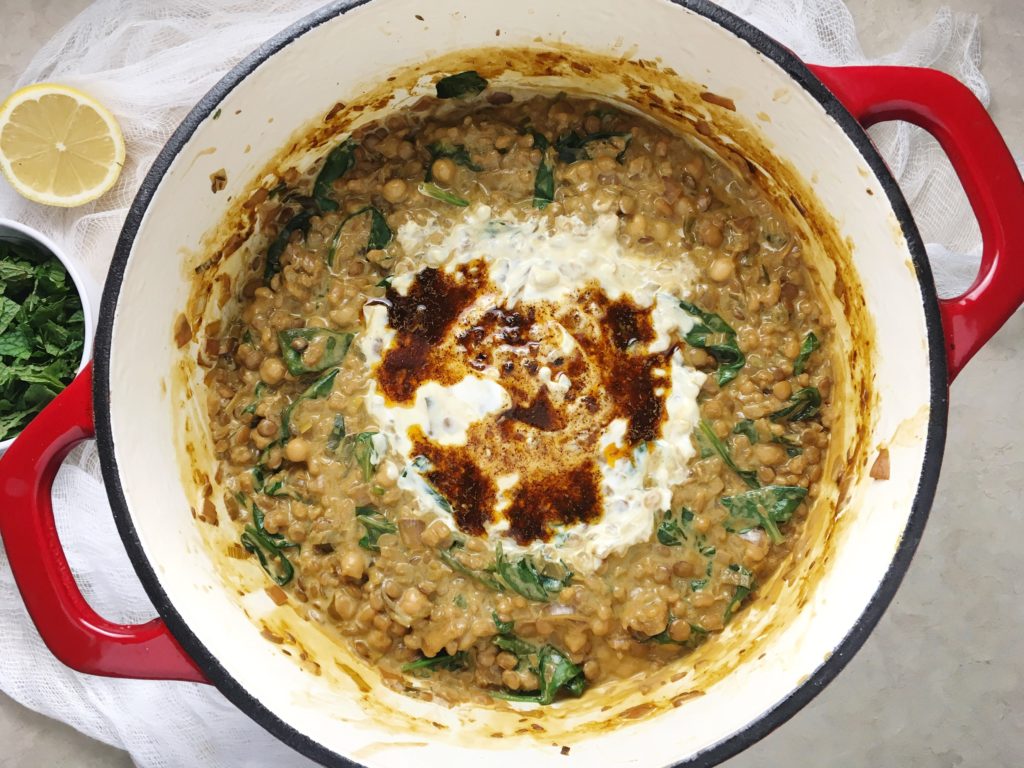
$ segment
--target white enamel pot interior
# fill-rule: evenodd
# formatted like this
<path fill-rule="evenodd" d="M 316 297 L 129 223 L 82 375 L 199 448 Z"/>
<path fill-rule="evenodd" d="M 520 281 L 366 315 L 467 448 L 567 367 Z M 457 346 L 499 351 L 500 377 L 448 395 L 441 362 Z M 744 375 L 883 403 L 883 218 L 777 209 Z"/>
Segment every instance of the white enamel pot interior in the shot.
<path fill-rule="evenodd" d="M 525 747 L 535 767 L 713 764 L 751 744 L 794 713 L 835 675 L 866 637 L 894 592 L 921 533 L 937 477 L 945 427 L 945 361 L 931 276 L 906 205 L 874 150 L 852 118 L 789 52 L 727 13 L 702 1 L 638 0 L 627 5 L 586 0 L 434 0 L 374 0 L 326 8 L 268 43 L 230 73 L 191 113 L 156 162 L 128 217 L 105 291 L 96 353 L 96 419 L 105 476 L 120 531 L 147 591 L 181 644 L 229 699 L 282 740 L 327 765 L 403 766 L 416 759 L 449 766 L 521 766 Z M 383 690 L 371 669 L 265 598 L 259 569 L 250 561 L 217 559 L 203 538 L 233 535 L 222 513 L 220 530 L 202 531 L 189 509 L 197 507 L 196 472 L 183 457 L 183 441 L 191 443 L 200 478 L 213 474 L 205 441 L 201 368 L 182 389 L 173 383 L 182 358 L 170 331 L 189 300 L 194 270 L 217 237 L 218 224 L 298 130 L 317 124 L 336 102 L 355 103 L 389 74 L 444 54 L 490 46 L 586 51 L 638 61 L 736 101 L 734 117 L 698 105 L 714 127 L 732 126 L 737 144 L 758 141 L 802 182 L 805 207 L 812 197 L 834 218 L 817 226 L 847 248 L 846 265 L 818 264 L 827 297 L 836 306 L 840 352 L 859 372 L 837 386 L 836 398 L 851 397 L 836 425 L 836 454 L 852 459 L 833 462 L 812 532 L 779 577 L 713 642 L 674 669 L 676 679 L 652 680 L 551 707 L 538 719 L 471 708 L 450 708 Z M 612 77 L 579 72 L 543 84 L 604 93 Z M 890 449 L 892 476 L 885 484 L 868 479 L 865 459 L 878 444 Z M 260 635 L 260 621 L 295 635 L 293 646 L 272 643 Z M 836 298 L 836 273 L 858 299 L 844 309 Z M 224 168 L 227 189 L 212 193 L 210 175 Z M 886 333 L 874 336 L 870 317 L 886 316 Z M 317 663 L 298 664 L 296 646 Z M 657 94 L 672 77 L 651 86 Z M 208 318 L 223 310 L 211 302 Z"/>

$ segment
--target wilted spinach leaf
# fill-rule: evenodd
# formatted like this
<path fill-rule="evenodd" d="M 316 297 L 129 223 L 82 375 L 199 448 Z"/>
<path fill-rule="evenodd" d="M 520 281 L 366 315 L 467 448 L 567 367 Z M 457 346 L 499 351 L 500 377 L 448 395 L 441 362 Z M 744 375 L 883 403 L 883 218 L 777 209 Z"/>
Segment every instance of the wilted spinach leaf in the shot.
<path fill-rule="evenodd" d="M 781 543 L 784 538 L 778 526 L 789 521 L 794 511 L 807 495 L 807 489 L 795 486 L 781 486 L 771 485 L 736 495 L 721 498 L 721 503 L 729 510 L 730 515 L 726 522 L 727 529 L 734 532 L 741 533 L 760 527 L 764 530 L 775 545 Z"/>
<path fill-rule="evenodd" d="M 280 534 L 271 534 L 264 529 L 264 513 L 255 503 L 251 503 L 252 525 L 245 525 L 241 538 L 241 543 L 244 549 L 252 554 L 256 554 L 262 568 L 273 581 L 282 587 L 294 577 L 294 567 L 283 550 L 291 548 L 298 548 L 299 544 L 287 540 Z M 276 568 L 271 567 L 274 559 L 279 563 Z M 238 497 L 244 506 L 245 497 Z"/>
<path fill-rule="evenodd" d="M 495 570 L 500 580 L 511 590 L 531 600 L 545 603 L 549 598 L 550 593 L 558 592 L 571 582 L 574 573 L 563 565 L 545 564 L 542 569 L 538 569 L 531 556 L 526 556 L 514 561 L 508 560 L 505 556 L 500 540 L 496 547 Z M 554 577 L 548 573 L 556 569 L 560 572 Z"/>
<path fill-rule="evenodd" d="M 417 188 L 420 193 L 428 197 L 459 207 L 465 207 L 469 205 L 469 201 L 451 192 L 440 187 L 432 182 L 421 182 Z"/>
<path fill-rule="evenodd" d="M 401 669 L 405 672 L 412 672 L 418 676 L 425 677 L 429 676 L 431 671 L 435 669 L 443 669 L 453 671 L 466 669 L 469 665 L 469 655 L 467 651 L 458 651 L 455 655 L 450 655 L 443 650 L 433 657 L 425 657 L 403 665 Z"/>
<path fill-rule="evenodd" d="M 381 535 L 388 533 L 397 533 L 397 526 L 386 518 L 382 513 L 372 506 L 360 506 L 355 509 L 356 519 L 366 528 L 366 534 L 358 540 L 358 545 L 364 549 L 376 552 L 380 551 L 378 540 Z"/>
<path fill-rule="evenodd" d="M 439 99 L 466 98 L 477 95 L 487 87 L 488 82 L 475 71 L 470 70 L 443 78 L 436 83 L 436 94 Z"/>
<path fill-rule="evenodd" d="M 537 653 L 537 648 L 532 644 L 517 637 L 510 632 L 500 634 L 493 639 L 494 644 L 503 650 L 510 652 L 523 659 L 527 659 L 528 657 Z"/>
<path fill-rule="evenodd" d="M 321 212 L 333 211 L 338 209 L 338 203 L 331 198 L 333 182 L 342 177 L 355 165 L 354 152 L 358 143 L 350 137 L 329 152 L 314 183 L 313 196 Z"/>
<path fill-rule="evenodd" d="M 556 593 L 571 583 L 574 573 L 563 564 L 543 563 L 539 569 L 531 556 L 525 556 L 517 560 L 511 560 L 506 557 L 500 542 L 496 546 L 494 564 L 482 570 L 473 570 L 465 566 L 454 556 L 453 551 L 463 546 L 461 541 L 456 540 L 449 549 L 440 551 L 439 556 L 450 568 L 474 579 L 496 591 L 502 592 L 511 591 L 536 602 L 547 602 L 552 593 Z"/>
<path fill-rule="evenodd" d="M 278 338 L 282 359 L 291 374 L 296 376 L 317 372 L 339 365 L 345 357 L 355 334 L 348 332 L 338 332 L 323 328 L 298 328 L 279 331 Z M 323 354 L 316 364 L 308 367 L 303 360 L 303 350 L 295 349 L 292 345 L 295 340 L 305 341 L 307 346 L 311 344 L 323 344 Z"/>
<path fill-rule="evenodd" d="M 433 161 L 439 158 L 451 158 L 456 164 L 477 172 L 482 171 L 482 167 L 473 162 L 464 145 L 453 145 L 442 142 L 433 142 L 427 147 L 430 154 L 430 161 L 427 166 L 427 171 L 424 181 L 432 182 L 432 169 Z"/>
<path fill-rule="evenodd" d="M 262 398 L 267 386 L 263 381 L 259 381 L 254 388 L 254 400 L 242 409 L 241 413 L 249 415 L 254 414 L 257 407 Z"/>
<path fill-rule="evenodd" d="M 703 419 L 698 423 L 698 439 L 702 440 L 718 454 L 727 467 L 735 473 L 751 488 L 758 488 L 760 484 L 755 470 L 743 470 L 737 466 L 725 444 L 717 437 L 710 423 Z"/>
<path fill-rule="evenodd" d="M 343 218 L 336 228 L 331 240 L 326 256 L 327 264 L 332 267 L 343 228 L 348 221 L 363 214 L 370 213 L 370 226 L 366 250 L 377 250 L 386 248 L 393 238 L 393 234 L 382 212 L 374 206 L 368 205 L 355 211 Z"/>
<path fill-rule="evenodd" d="M 801 455 L 803 453 L 803 449 L 800 445 L 784 435 L 772 436 L 772 442 L 783 446 L 787 454 L 790 458 Z"/>
<path fill-rule="evenodd" d="M 508 621 L 506 622 L 501 620 L 496 612 L 492 611 L 492 618 L 497 632 L 502 635 L 509 634 L 514 631 L 514 621 Z"/>
<path fill-rule="evenodd" d="M 354 461 L 362 470 L 364 481 L 369 482 L 383 457 L 383 448 L 379 451 L 375 444 L 375 440 L 385 441 L 387 439 L 377 432 L 362 432 L 356 434 L 344 436 L 339 443 L 337 453 L 347 461 Z"/>
<path fill-rule="evenodd" d="M 736 589 L 732 598 L 726 608 L 724 615 L 724 621 L 727 623 L 731 618 L 734 612 L 751 593 L 755 586 L 752 572 L 743 566 L 735 563 L 728 566 L 728 570 L 736 574 Z"/>
<path fill-rule="evenodd" d="M 554 145 L 558 158 L 561 162 L 570 164 L 590 157 L 585 145 L 593 142 L 604 141 L 614 138 L 626 138 L 625 147 L 615 156 L 618 162 L 623 162 L 625 152 L 632 138 L 632 134 L 628 132 L 602 131 L 586 134 L 582 134 L 576 131 L 569 131 L 558 138 Z"/>
<path fill-rule="evenodd" d="M 671 638 L 670 631 L 671 627 L 674 622 L 680 620 L 670 614 L 667 628 L 659 633 L 642 640 L 640 642 L 652 642 L 661 645 L 671 644 L 689 647 L 694 647 L 704 640 L 709 633 L 707 629 L 697 624 L 690 622 L 689 625 L 691 631 L 688 639 L 684 641 L 678 641 Z"/>
<path fill-rule="evenodd" d="M 671 510 L 663 511 L 662 520 L 657 529 L 656 534 L 658 542 L 666 546 L 679 546 L 688 539 L 686 531 L 693 519 L 693 513 L 684 506 L 676 517 Z"/>
<path fill-rule="evenodd" d="M 813 332 L 808 332 L 803 341 L 797 357 L 794 362 L 793 371 L 793 375 L 800 375 L 805 369 L 810 356 L 820 345 L 819 340 Z"/>
<path fill-rule="evenodd" d="M 333 389 L 334 380 L 339 372 L 339 369 L 335 368 L 318 379 L 285 408 L 282 415 L 281 434 L 281 440 L 287 440 L 290 436 L 291 416 L 298 405 L 304 401 L 327 397 Z"/>
<path fill-rule="evenodd" d="M 517 654 L 527 667 L 537 675 L 539 682 L 538 692 L 529 694 L 500 691 L 491 693 L 494 697 L 512 701 L 536 703 L 542 705 L 551 704 L 559 692 L 563 691 L 575 697 L 581 696 L 587 684 L 581 668 L 572 662 L 564 652 L 551 645 L 545 645 L 538 651 L 534 651 L 528 654 Z M 535 653 L 537 663 L 532 662 Z"/>
<path fill-rule="evenodd" d="M 704 349 L 712 355 L 719 364 L 717 378 L 719 386 L 724 386 L 734 379 L 746 364 L 745 356 L 739 348 L 735 330 L 717 314 L 703 311 L 692 303 L 680 301 L 679 305 L 684 311 L 700 320 L 685 336 L 685 341 L 691 346 Z"/>
<path fill-rule="evenodd" d="M 336 414 L 334 418 L 331 432 L 326 442 L 326 446 L 328 450 L 333 451 L 337 450 L 342 440 L 346 435 L 346 426 L 344 416 L 340 414 Z"/>
<path fill-rule="evenodd" d="M 478 571 L 469 568 L 455 557 L 454 551 L 460 549 L 464 546 L 463 542 L 456 539 L 446 550 L 439 550 L 438 555 L 445 564 L 454 571 L 469 577 L 495 591 L 503 592 L 506 588 L 488 571 Z"/>
<path fill-rule="evenodd" d="M 738 434 L 746 436 L 751 445 L 758 443 L 759 437 L 754 422 L 749 419 L 743 419 L 736 424 L 732 430 L 733 434 Z"/>
<path fill-rule="evenodd" d="M 264 270 L 264 279 L 269 282 L 271 278 L 279 272 L 281 268 L 280 259 L 291 238 L 293 232 L 298 231 L 305 235 L 309 232 L 311 218 L 314 214 L 313 210 L 306 208 L 294 214 L 283 226 L 268 248 Z"/>
<path fill-rule="evenodd" d="M 533 206 L 538 209 L 543 209 L 554 200 L 554 180 L 553 169 L 547 158 L 547 151 L 542 153 L 541 160 L 536 172 L 534 186 Z"/>
<path fill-rule="evenodd" d="M 804 421 L 812 419 L 819 413 L 822 400 L 819 390 L 815 387 L 805 387 L 798 390 L 789 398 L 787 405 L 769 416 L 772 421 Z"/>

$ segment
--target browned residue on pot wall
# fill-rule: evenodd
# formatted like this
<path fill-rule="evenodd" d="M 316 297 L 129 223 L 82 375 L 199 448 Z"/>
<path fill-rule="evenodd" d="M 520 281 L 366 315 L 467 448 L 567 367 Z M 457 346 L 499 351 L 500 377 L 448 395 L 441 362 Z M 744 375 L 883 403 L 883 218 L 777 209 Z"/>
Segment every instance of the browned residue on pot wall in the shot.
<path fill-rule="evenodd" d="M 393 79 L 367 90 L 360 100 L 334 105 L 321 121 L 296 131 L 292 142 L 274 157 L 256 177 L 264 182 L 234 202 L 221 230 L 213 234 L 205 254 L 186 266 L 193 274 L 193 292 L 185 314 L 193 339 L 178 376 L 175 401 L 184 404 L 203 372 L 200 350 L 206 338 L 203 325 L 230 311 L 247 274 L 241 263 L 266 242 L 248 242 L 256 228 L 256 211 L 284 172 L 311 152 L 321 157 L 337 139 L 391 104 L 395 90 L 404 88 L 416 93 L 415 83 L 425 74 L 475 69 L 485 78 L 518 88 L 531 85 L 594 94 L 625 104 L 696 137 L 746 175 L 754 176 L 797 229 L 820 281 L 823 299 L 841 312 L 853 338 L 833 365 L 839 376 L 834 392 L 857 414 L 871 414 L 878 397 L 870 385 L 875 328 L 868 315 L 848 243 L 840 237 L 834 217 L 821 207 L 808 183 L 764 145 L 754 125 L 756 118 L 734 111 L 719 99 L 708 99 L 706 87 L 686 81 L 652 61 L 611 58 L 549 43 L 547 50 L 491 49 L 452 54 L 394 74 Z M 866 473 L 868 424 L 861 418 L 851 430 L 841 418 L 837 423 L 822 494 L 790 559 L 757 591 L 756 610 L 746 610 L 720 638 L 645 681 L 629 681 L 591 692 L 579 701 L 533 713 L 515 713 L 521 723 L 543 721 L 545 744 L 556 735 L 568 743 L 595 731 L 620 727 L 624 720 L 651 717 L 695 697 L 746 659 L 759 656 L 776 628 L 807 603 L 828 563 L 842 519 L 838 514 L 852 482 Z M 318 656 L 317 674 L 336 676 L 341 687 L 363 698 L 366 710 L 401 727 L 423 732 L 423 724 L 386 706 L 368 690 L 380 676 L 360 660 L 337 661 L 344 655 L 290 605 L 277 606 L 274 625 L 266 624 L 287 651 L 290 638 L 302 633 L 305 645 L 296 657 L 302 664 Z M 262 589 L 265 584 L 257 567 L 226 557 L 222 569 L 226 581 L 241 591 Z M 189 465 L 212 466 L 203 433 L 181 415 Z M 201 500 L 210 478 L 195 468 L 185 478 Z M 582 710 L 592 711 L 587 722 L 568 724 L 568 720 Z M 766 619 L 753 617 L 774 601 L 779 603 Z M 326 663 L 323 655 L 334 656 L 336 664 Z M 354 667 L 360 684 L 352 685 Z M 466 727 L 476 724 L 470 715 Z"/>

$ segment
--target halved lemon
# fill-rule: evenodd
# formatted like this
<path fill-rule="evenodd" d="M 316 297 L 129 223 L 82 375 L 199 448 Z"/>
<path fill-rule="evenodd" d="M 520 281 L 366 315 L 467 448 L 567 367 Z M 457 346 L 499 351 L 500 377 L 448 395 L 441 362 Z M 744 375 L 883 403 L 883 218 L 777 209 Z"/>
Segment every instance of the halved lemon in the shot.
<path fill-rule="evenodd" d="M 0 170 L 17 191 L 30 200 L 49 205 L 67 207 L 77 206 L 96 199 L 114 185 L 124 164 L 125 144 L 120 128 L 112 114 L 88 95 L 65 85 L 42 83 L 19 89 L 0 106 Z"/>

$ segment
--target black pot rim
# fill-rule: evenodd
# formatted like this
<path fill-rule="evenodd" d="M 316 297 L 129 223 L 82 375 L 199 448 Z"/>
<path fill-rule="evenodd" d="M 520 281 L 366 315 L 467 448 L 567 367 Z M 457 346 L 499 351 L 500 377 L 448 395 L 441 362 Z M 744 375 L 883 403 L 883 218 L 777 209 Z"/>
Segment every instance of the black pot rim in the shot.
<path fill-rule="evenodd" d="M 863 128 L 847 110 L 795 54 L 753 26 L 707 0 L 671 0 L 675 4 L 707 18 L 742 39 L 777 64 L 822 105 L 830 117 L 841 127 L 879 180 L 903 230 L 921 288 L 929 347 L 931 405 L 921 478 L 901 542 L 886 573 L 865 610 L 836 649 L 808 679 L 750 724 L 689 758 L 675 764 L 677 768 L 710 768 L 748 748 L 791 718 L 832 681 L 864 643 L 895 594 L 921 539 L 937 484 L 944 449 L 948 408 L 948 386 L 945 345 L 936 291 L 925 249 L 907 204 L 897 184 Z M 110 412 L 110 358 L 114 317 L 127 262 L 144 215 L 168 168 L 201 123 L 217 109 L 221 101 L 263 62 L 311 29 L 373 0 L 339 0 L 302 19 L 264 43 L 227 73 L 190 111 L 159 154 L 141 186 L 128 213 L 118 241 L 103 292 L 94 349 L 94 397 L 96 432 L 103 476 L 118 531 L 147 594 L 179 643 L 214 684 L 232 703 L 281 741 L 324 766 L 350 767 L 359 765 L 303 734 L 271 712 L 232 677 L 183 620 L 168 597 L 142 547 L 123 490 L 115 454 Z"/>

